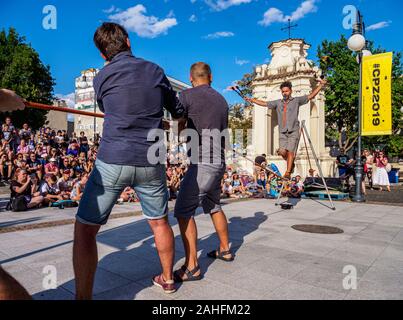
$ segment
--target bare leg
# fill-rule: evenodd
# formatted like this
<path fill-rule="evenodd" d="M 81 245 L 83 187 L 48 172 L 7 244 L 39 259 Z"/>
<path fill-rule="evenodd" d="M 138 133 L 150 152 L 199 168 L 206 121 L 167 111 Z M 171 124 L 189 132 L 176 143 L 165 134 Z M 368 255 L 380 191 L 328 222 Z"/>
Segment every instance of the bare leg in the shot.
<path fill-rule="evenodd" d="M 287 154 L 287 172 L 292 173 L 294 161 L 295 156 L 293 152 L 288 151 Z"/>
<path fill-rule="evenodd" d="M 197 238 L 198 234 L 197 231 L 197 227 L 194 218 L 178 218 L 178 223 L 179 225 L 186 256 L 185 265 L 189 270 L 193 270 L 198 266 L 197 253 Z M 199 275 L 199 272 L 194 275 Z"/>
<path fill-rule="evenodd" d="M 94 226 L 86 225 L 76 221 L 74 234 L 73 255 L 73 263 L 75 276 L 76 290 L 76 300 L 91 300 L 92 298 L 93 284 L 98 261 L 98 256 L 96 240 L 96 236 L 101 226 Z"/>
<path fill-rule="evenodd" d="M 155 242 L 159 256 L 163 272 L 163 277 L 165 281 L 173 280 L 173 273 L 174 251 L 174 237 L 172 229 L 168 221 L 168 217 L 164 217 L 166 218 L 155 220 L 149 220 L 149 224 L 154 234 L 155 238 Z"/>
<path fill-rule="evenodd" d="M 44 199 L 43 196 L 36 196 L 38 197 L 34 197 L 30 200 L 32 201 L 26 206 L 29 208 L 33 208 L 39 205 L 43 202 Z"/>
<path fill-rule="evenodd" d="M 229 251 L 229 241 L 228 224 L 227 219 L 223 211 L 220 211 L 210 215 L 212 220 L 220 242 L 220 252 Z M 223 257 L 228 258 L 232 257 L 230 256 L 232 255 L 226 255 Z"/>
<path fill-rule="evenodd" d="M 32 299 L 28 292 L 15 279 L 4 270 L 0 267 L 0 301 L 3 300 L 30 300 Z"/>

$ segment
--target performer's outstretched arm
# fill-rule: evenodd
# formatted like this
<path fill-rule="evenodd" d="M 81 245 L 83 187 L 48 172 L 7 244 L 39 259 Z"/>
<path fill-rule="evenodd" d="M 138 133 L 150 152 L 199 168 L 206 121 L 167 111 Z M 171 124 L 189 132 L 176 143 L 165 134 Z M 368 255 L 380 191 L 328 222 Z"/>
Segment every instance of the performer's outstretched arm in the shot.
<path fill-rule="evenodd" d="M 265 107 L 269 106 L 268 105 L 268 103 L 266 101 L 260 100 L 253 98 L 251 98 L 245 97 L 245 100 L 250 103 L 259 105 Z"/>
<path fill-rule="evenodd" d="M 312 92 L 308 97 L 309 101 L 310 100 L 314 99 L 317 95 L 323 88 L 327 83 L 327 81 L 323 79 L 318 79 L 319 84 Z"/>

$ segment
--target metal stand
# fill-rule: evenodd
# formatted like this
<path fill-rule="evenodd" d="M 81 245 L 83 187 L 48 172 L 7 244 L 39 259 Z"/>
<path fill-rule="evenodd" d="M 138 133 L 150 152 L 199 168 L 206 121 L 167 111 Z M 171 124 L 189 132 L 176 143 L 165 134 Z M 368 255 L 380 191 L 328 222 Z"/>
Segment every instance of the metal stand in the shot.
<path fill-rule="evenodd" d="M 306 139 L 306 137 L 308 141 L 317 166 L 318 168 L 319 174 L 322 179 L 323 184 L 324 185 L 320 186 L 325 188 L 331 205 L 331 210 L 336 210 L 336 209 L 333 202 L 325 179 L 323 173 L 321 166 L 317 157 L 317 156 L 307 129 L 305 125 L 305 119 L 301 124 L 301 132 L 299 138 L 299 140 L 297 146 L 297 150 L 301 137 L 305 138 L 304 139 L 305 146 L 308 156 L 309 163 L 310 163 L 309 154 L 309 152 Z M 286 183 L 290 183 L 288 180 L 287 182 L 283 182 L 275 205 L 278 206 L 280 203 L 280 199 Z M 296 149 L 294 153 L 296 155 L 297 151 Z"/>

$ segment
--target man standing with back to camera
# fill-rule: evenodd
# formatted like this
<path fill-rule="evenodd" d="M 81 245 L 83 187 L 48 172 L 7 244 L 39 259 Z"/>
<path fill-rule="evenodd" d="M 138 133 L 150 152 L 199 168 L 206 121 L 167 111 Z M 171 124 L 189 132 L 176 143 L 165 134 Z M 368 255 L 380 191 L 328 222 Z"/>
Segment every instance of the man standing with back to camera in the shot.
<path fill-rule="evenodd" d="M 187 128 L 194 130 L 198 137 L 199 144 L 195 150 L 191 150 L 191 164 L 181 184 L 174 211 L 178 222 L 185 250 L 186 259 L 184 265 L 173 274 L 176 282 L 201 280 L 203 276 L 197 258 L 197 229 L 194 217 L 197 209 L 201 205 L 205 214 L 209 214 L 214 225 L 219 241 L 219 247 L 206 255 L 213 259 L 218 259 L 228 262 L 234 261 L 234 254 L 230 251 L 227 219 L 220 204 L 221 186 L 221 180 L 225 171 L 225 140 L 228 135 L 228 105 L 224 97 L 211 87 L 212 79 L 212 73 L 209 65 L 200 61 L 192 65 L 190 72 L 190 78 L 193 88 L 183 91 L 180 97 L 180 101 L 185 110 L 184 118 L 187 122 Z"/>
<path fill-rule="evenodd" d="M 133 56 L 128 34 L 122 26 L 114 23 L 103 23 L 95 32 L 94 41 L 103 58 L 108 62 L 94 79 L 94 87 L 100 109 L 105 115 L 103 135 L 94 169 L 88 181 L 77 213 L 74 238 L 73 255 L 77 299 L 91 299 L 95 273 L 98 261 L 96 236 L 101 226 L 106 224 L 113 207 L 125 187 L 132 186 L 139 197 L 143 212 L 155 236 L 155 242 L 163 272 L 152 279 L 154 285 L 161 287 L 165 293 L 172 293 L 176 291 L 173 279 L 174 245 L 173 231 L 168 222 L 168 195 L 165 164 L 152 165 L 147 158 L 147 151 L 155 143 L 147 139 L 149 131 L 155 129 L 162 129 L 163 106 L 176 118 L 181 118 L 183 110 L 163 70 L 155 64 Z"/>

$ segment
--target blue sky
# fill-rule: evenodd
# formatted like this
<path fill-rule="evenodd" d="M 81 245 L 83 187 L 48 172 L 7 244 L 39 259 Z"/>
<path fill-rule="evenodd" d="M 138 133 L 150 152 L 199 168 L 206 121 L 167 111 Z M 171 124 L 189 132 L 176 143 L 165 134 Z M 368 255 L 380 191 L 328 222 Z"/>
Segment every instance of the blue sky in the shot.
<path fill-rule="evenodd" d="M 289 15 L 299 27 L 292 32 L 292 37 L 303 38 L 312 46 L 309 52 L 309 59 L 316 60 L 317 47 L 323 39 L 336 40 L 342 34 L 349 36 L 352 32 L 343 27 L 343 8 L 347 5 L 355 5 L 362 13 L 367 26 L 371 30 L 367 32 L 367 38 L 390 51 L 402 51 L 401 35 L 403 24 L 401 17 L 403 2 L 398 0 L 247 0 L 71 0 L 31 0 L 3 1 L 0 13 L 0 29 L 14 27 L 38 51 L 43 62 L 50 65 L 52 74 L 56 81 L 55 94 L 66 96 L 74 91 L 74 78 L 78 76 L 81 70 L 91 67 L 100 67 L 104 64 L 92 41 L 94 30 L 104 21 L 114 21 L 122 23 L 129 30 L 134 54 L 157 63 L 163 67 L 167 74 L 188 83 L 189 66 L 195 61 L 205 61 L 211 65 L 214 73 L 214 87 L 222 93 L 231 104 L 240 100 L 235 94 L 224 90 L 228 85 L 252 70 L 253 66 L 267 62 L 270 57 L 267 47 L 271 42 L 281 40 L 288 37 L 287 33 L 280 30 L 286 23 Z M 42 12 L 44 7 L 49 4 L 54 5 L 57 10 L 57 30 L 47 30 L 43 28 L 43 20 L 46 15 Z"/>

